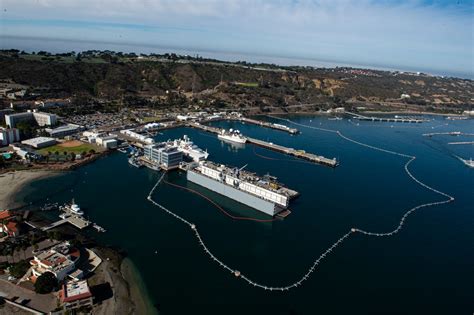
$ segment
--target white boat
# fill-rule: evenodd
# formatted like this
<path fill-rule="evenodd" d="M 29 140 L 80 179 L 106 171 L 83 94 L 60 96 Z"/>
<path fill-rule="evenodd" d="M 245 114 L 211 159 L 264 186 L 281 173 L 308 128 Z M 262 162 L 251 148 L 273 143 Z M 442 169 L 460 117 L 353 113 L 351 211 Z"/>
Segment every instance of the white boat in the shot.
<path fill-rule="evenodd" d="M 76 204 L 73 198 L 71 205 L 69 207 L 70 212 L 73 214 L 79 215 L 83 215 L 84 213 L 80 208 L 78 204 Z"/>
<path fill-rule="evenodd" d="M 242 144 L 246 143 L 247 139 L 246 137 L 242 136 L 242 135 L 239 130 L 237 130 L 229 129 L 228 131 L 224 129 L 223 128 L 219 134 L 218 133 L 218 138 L 222 140 L 229 141 Z"/>
<path fill-rule="evenodd" d="M 194 161 L 197 162 L 205 160 L 208 158 L 209 154 L 208 152 L 203 150 L 193 143 L 187 135 L 183 135 L 183 139 L 178 139 L 173 141 L 173 145 L 177 147 L 178 151 L 184 152 L 183 153 L 183 154 L 189 157 Z"/>
<path fill-rule="evenodd" d="M 474 161 L 471 157 L 469 160 L 460 158 L 460 157 L 457 158 L 463 162 L 463 163 L 469 167 L 474 168 Z"/>

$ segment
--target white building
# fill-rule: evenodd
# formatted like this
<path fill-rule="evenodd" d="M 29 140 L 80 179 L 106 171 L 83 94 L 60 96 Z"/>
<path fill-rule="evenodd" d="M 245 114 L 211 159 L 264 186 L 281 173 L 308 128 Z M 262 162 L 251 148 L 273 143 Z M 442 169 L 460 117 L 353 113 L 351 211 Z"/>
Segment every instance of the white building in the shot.
<path fill-rule="evenodd" d="M 5 146 L 10 144 L 16 142 L 20 141 L 20 137 L 19 130 L 15 128 L 8 129 L 0 127 L 0 146 Z"/>
<path fill-rule="evenodd" d="M 48 134 L 52 137 L 57 138 L 62 138 L 68 135 L 70 135 L 74 134 L 78 132 L 82 129 L 81 126 L 73 124 L 69 124 L 55 128 L 47 128 L 45 129 Z"/>
<path fill-rule="evenodd" d="M 30 111 L 22 113 L 10 114 L 5 115 L 5 121 L 7 125 L 11 128 L 15 128 L 18 123 L 24 121 L 35 121 L 40 126 L 54 126 L 57 122 L 57 115 L 41 112 L 33 112 Z"/>
<path fill-rule="evenodd" d="M 124 135 L 132 138 L 140 142 L 147 144 L 153 144 L 155 141 L 151 138 L 140 134 L 133 131 L 129 129 L 125 129 L 127 130 L 121 130 L 120 133 Z"/>
<path fill-rule="evenodd" d="M 85 307 L 93 305 L 93 296 L 89 288 L 87 281 L 83 280 L 84 281 L 70 281 L 63 285 L 59 295 L 62 303 L 63 303 L 63 310 L 70 310 L 78 308 Z"/>
<path fill-rule="evenodd" d="M 56 144 L 56 140 L 54 138 L 46 137 L 38 137 L 34 138 L 22 141 L 21 143 L 32 147 L 38 149 L 51 146 L 55 144 Z"/>
<path fill-rule="evenodd" d="M 66 242 L 54 246 L 47 250 L 43 251 L 37 255 L 29 262 L 32 267 L 32 274 L 35 279 L 44 273 L 49 272 L 53 273 L 58 280 L 61 281 L 70 273 L 76 269 L 75 263 L 79 260 L 80 254 L 79 250 L 73 248 Z"/>

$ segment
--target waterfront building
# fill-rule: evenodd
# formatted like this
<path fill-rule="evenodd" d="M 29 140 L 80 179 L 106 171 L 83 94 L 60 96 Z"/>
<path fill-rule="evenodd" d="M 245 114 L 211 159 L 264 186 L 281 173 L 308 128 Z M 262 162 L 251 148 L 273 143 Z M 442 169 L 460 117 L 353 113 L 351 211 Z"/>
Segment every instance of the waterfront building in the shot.
<path fill-rule="evenodd" d="M 93 305 L 93 296 L 86 280 L 80 281 L 70 281 L 62 285 L 62 289 L 59 294 L 60 295 L 60 299 L 63 304 L 63 310 L 70 310 L 78 308 L 85 307 Z"/>
<path fill-rule="evenodd" d="M 148 160 L 155 164 L 157 164 L 161 167 L 168 169 L 177 168 L 183 159 L 183 153 L 173 146 L 169 144 L 165 143 L 149 145 L 144 146 L 144 157 Z"/>
<path fill-rule="evenodd" d="M 74 134 L 80 131 L 82 128 L 81 126 L 73 124 L 69 124 L 55 128 L 46 128 L 45 130 L 51 137 L 58 138 L 63 138 L 66 136 Z"/>
<path fill-rule="evenodd" d="M 20 141 L 20 137 L 19 130 L 15 128 L 1 128 L 0 126 L 0 146 L 4 146 Z"/>
<path fill-rule="evenodd" d="M 153 144 L 154 142 L 155 141 L 151 138 L 141 134 L 137 133 L 130 129 L 124 129 L 126 130 L 121 130 L 120 133 L 133 139 L 146 144 Z"/>
<path fill-rule="evenodd" d="M 55 144 L 56 144 L 56 140 L 54 138 L 46 137 L 37 137 L 35 138 L 34 138 L 22 141 L 21 143 L 32 147 L 36 149 L 39 149 L 51 146 Z"/>
<path fill-rule="evenodd" d="M 2 228 L 1 232 L 3 232 L 9 236 L 12 237 L 16 237 L 20 235 L 21 233 L 21 228 L 19 223 L 14 221 L 7 221 L 4 223 L 2 223 Z"/>
<path fill-rule="evenodd" d="M 5 109 L 1 109 L 0 112 L 0 124 L 3 124 L 5 121 L 5 115 L 10 114 L 12 114 L 14 111 L 12 109 L 8 109 L 9 108 Z"/>
<path fill-rule="evenodd" d="M 6 114 L 5 119 L 6 125 L 13 129 L 19 122 L 26 121 L 35 121 L 40 126 L 54 126 L 57 122 L 57 115 L 42 112 L 38 112 L 34 111 L 35 112 L 28 111 L 28 112 L 12 114 Z"/>
<path fill-rule="evenodd" d="M 102 139 L 101 144 L 105 149 L 112 149 L 117 148 L 118 144 L 118 143 L 117 139 L 113 138 L 109 138 L 111 139 Z"/>
<path fill-rule="evenodd" d="M 79 260 L 80 254 L 79 250 L 70 246 L 69 242 L 65 242 L 54 246 L 52 248 L 45 250 L 34 256 L 30 263 L 32 271 L 32 276 L 31 280 L 34 282 L 39 276 L 46 272 L 50 272 L 54 274 L 58 281 L 62 281 L 67 275 L 76 269 L 76 262 Z"/>

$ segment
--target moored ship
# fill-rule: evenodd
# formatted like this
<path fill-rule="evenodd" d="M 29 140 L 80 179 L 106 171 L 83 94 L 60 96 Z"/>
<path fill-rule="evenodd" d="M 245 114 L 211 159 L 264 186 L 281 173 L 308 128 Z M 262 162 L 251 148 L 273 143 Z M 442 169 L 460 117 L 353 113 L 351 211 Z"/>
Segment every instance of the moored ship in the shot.
<path fill-rule="evenodd" d="M 183 152 L 184 155 L 187 156 L 194 161 L 197 162 L 208 159 L 209 154 L 208 152 L 203 150 L 196 145 L 191 141 L 187 135 L 184 135 L 182 139 L 178 139 L 173 141 L 173 145 L 176 146 L 179 151 Z"/>
<path fill-rule="evenodd" d="M 228 131 L 224 129 L 223 128 L 219 134 L 218 133 L 218 138 L 222 140 L 227 141 L 243 144 L 247 142 L 247 138 L 242 135 L 239 130 L 229 129 Z"/>

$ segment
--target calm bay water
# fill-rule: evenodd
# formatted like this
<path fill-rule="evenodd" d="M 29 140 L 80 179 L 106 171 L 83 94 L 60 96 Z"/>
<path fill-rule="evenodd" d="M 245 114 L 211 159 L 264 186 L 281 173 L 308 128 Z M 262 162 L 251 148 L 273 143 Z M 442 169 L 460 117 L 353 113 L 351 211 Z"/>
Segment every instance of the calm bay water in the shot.
<path fill-rule="evenodd" d="M 107 233 L 96 235 L 101 242 L 123 248 L 140 272 L 152 300 L 164 314 L 333 314 L 340 313 L 363 314 L 397 313 L 412 314 L 471 314 L 474 309 L 474 216 L 472 199 L 474 191 L 474 170 L 468 168 L 453 156 L 474 157 L 473 145 L 446 145 L 451 141 L 472 141 L 472 137 L 421 137 L 424 132 L 460 131 L 474 133 L 474 121 L 448 121 L 440 117 L 431 117 L 433 121 L 422 124 L 361 123 L 357 126 L 348 121 L 329 121 L 323 117 L 298 117 L 290 118 L 306 125 L 341 130 L 345 135 L 362 142 L 418 157 L 409 167 L 416 177 L 428 184 L 455 197 L 455 203 L 422 209 L 411 215 L 400 234 L 390 238 L 381 238 L 353 235 L 324 260 L 304 285 L 287 292 L 270 292 L 254 288 L 226 272 L 204 254 L 190 229 L 147 201 L 146 197 L 160 175 L 156 172 L 129 166 L 125 154 L 116 153 L 60 177 L 45 179 L 31 184 L 17 197 L 30 203 L 49 196 L 50 200 L 65 202 L 74 197 L 91 219 L 107 229 Z M 335 169 L 299 162 L 289 157 L 249 145 L 238 150 L 218 140 L 215 136 L 187 128 L 168 130 L 156 138 L 163 140 L 189 135 L 196 144 L 208 150 L 211 160 L 237 166 L 248 164 L 247 169 L 261 174 L 270 173 L 291 188 L 300 192 L 301 196 L 291 204 L 292 213 L 286 220 L 269 223 L 233 221 L 203 199 L 191 193 L 163 184 L 155 191 L 154 199 L 198 226 L 200 233 L 210 250 L 224 262 L 257 282 L 269 285 L 287 285 L 299 279 L 323 251 L 352 227 L 377 232 L 393 231 L 404 212 L 414 206 L 443 198 L 417 185 L 402 169 L 407 159 L 368 149 L 349 142 L 334 134 L 300 127 L 302 134 L 294 136 L 281 132 L 239 123 L 220 122 L 213 125 L 237 128 L 249 136 L 339 159 L 342 164 Z M 169 181 L 195 189 L 214 199 L 233 214 L 262 217 L 253 210 L 187 182 L 183 173 L 174 172 L 167 175 Z M 277 159 L 271 160 L 260 158 L 255 153 Z"/>

